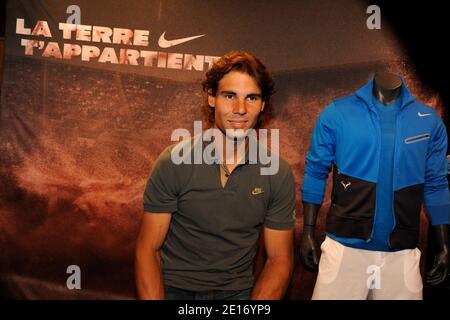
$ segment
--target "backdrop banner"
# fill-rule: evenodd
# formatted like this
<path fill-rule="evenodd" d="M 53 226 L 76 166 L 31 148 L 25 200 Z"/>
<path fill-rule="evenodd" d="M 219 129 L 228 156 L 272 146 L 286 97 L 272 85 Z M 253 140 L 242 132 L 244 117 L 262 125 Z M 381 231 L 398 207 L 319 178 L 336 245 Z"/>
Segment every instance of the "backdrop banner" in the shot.
<path fill-rule="evenodd" d="M 249 50 L 262 59 L 274 75 L 277 91 L 274 97 L 273 119 L 264 126 L 280 129 L 280 153 L 291 165 L 295 174 L 297 194 L 296 257 L 294 275 L 286 299 L 310 299 L 316 276 L 300 266 L 298 247 L 302 227 L 300 187 L 312 128 L 319 114 L 334 98 L 350 94 L 363 86 L 376 71 L 389 71 L 402 75 L 415 97 L 430 105 L 440 109 L 440 97 L 423 87 L 398 40 L 381 17 L 381 24 L 376 28 L 377 17 L 364 2 L 355 0 L 335 1 L 270 1 L 130 0 L 126 1 L 50 0 L 10 0 L 7 5 L 7 19 L 0 120 L 0 291 L 9 297 L 31 299 L 136 299 L 134 279 L 134 248 L 143 208 L 142 200 L 145 184 L 157 156 L 171 141 L 171 132 L 180 127 L 193 132 L 195 120 L 207 120 L 201 110 L 206 98 L 200 85 L 204 74 L 217 58 L 233 49 Z M 330 201 L 327 195 L 320 214 L 316 240 L 322 241 L 325 216 Z M 424 217 L 420 248 L 425 249 L 427 224 Z M 81 289 L 74 287 L 74 274 L 80 274 Z"/>

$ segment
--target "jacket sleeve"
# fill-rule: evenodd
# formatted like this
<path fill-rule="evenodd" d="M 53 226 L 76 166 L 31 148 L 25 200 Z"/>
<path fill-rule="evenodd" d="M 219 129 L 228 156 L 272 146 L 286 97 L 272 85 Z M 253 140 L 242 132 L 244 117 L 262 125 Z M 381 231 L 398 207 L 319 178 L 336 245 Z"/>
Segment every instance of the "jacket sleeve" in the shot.
<path fill-rule="evenodd" d="M 308 203 L 316 204 L 320 205 L 323 201 L 327 178 L 333 161 L 335 156 L 335 147 L 337 127 L 338 117 L 334 103 L 332 103 L 321 113 L 314 127 L 309 150 L 306 157 L 306 162 L 302 190 L 302 201 Z"/>
<path fill-rule="evenodd" d="M 442 119 L 438 118 L 438 123 L 431 137 L 428 149 L 425 173 L 424 194 L 424 200 L 432 225 L 449 224 L 450 220 L 450 198 L 448 186 L 448 182 L 446 177 L 448 169 L 448 165 L 446 156 L 447 150 L 447 134 Z"/>

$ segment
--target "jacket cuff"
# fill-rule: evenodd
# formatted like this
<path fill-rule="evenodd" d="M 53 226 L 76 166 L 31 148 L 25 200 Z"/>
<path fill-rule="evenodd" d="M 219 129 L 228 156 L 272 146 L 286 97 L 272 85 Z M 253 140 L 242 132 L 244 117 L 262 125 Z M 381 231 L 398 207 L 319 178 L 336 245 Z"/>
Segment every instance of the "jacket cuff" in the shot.
<path fill-rule="evenodd" d="M 302 201 L 306 203 L 316 204 L 317 205 L 321 205 L 323 201 L 323 195 L 315 194 L 306 192 L 302 192 Z"/>
<path fill-rule="evenodd" d="M 446 224 L 450 224 L 450 204 L 444 204 L 446 205 L 441 205 L 427 206 L 428 215 L 429 215 L 431 222 L 432 226 Z"/>
<path fill-rule="evenodd" d="M 326 184 L 326 179 L 322 180 L 323 179 L 318 179 L 310 175 L 305 174 L 302 188 L 302 201 L 309 203 L 321 205 L 323 201 Z"/>

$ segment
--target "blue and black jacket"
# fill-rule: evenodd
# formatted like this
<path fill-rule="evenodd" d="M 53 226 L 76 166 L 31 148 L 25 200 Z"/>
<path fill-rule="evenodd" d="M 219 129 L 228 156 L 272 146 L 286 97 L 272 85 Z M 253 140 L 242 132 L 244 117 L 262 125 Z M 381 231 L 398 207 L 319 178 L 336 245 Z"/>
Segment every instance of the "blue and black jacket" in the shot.
<path fill-rule="evenodd" d="M 333 166 L 333 185 L 330 208 L 327 216 L 326 231 L 338 237 L 360 238 L 370 242 L 372 236 L 374 221 L 376 198 L 376 184 L 378 180 L 380 156 L 381 132 L 378 114 L 372 102 L 372 92 L 374 79 L 352 95 L 334 100 L 320 115 L 314 128 L 309 151 L 306 158 L 306 164 L 302 192 L 302 201 L 319 205 L 323 202 L 324 192 L 329 171 Z M 397 117 L 393 172 L 393 208 L 395 225 L 390 235 L 389 244 L 392 249 L 408 249 L 417 247 L 419 236 L 420 213 L 424 200 L 432 225 L 446 224 L 450 223 L 450 198 L 446 176 L 447 172 L 447 133 L 442 120 L 435 110 L 417 101 L 411 94 L 403 81 L 400 110 Z"/>

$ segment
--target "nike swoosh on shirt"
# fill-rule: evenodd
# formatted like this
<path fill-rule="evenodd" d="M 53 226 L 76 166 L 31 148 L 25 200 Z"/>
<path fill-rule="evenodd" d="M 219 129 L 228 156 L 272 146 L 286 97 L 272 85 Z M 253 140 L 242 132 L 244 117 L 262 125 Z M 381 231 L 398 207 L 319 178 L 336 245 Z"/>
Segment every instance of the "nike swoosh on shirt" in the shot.
<path fill-rule="evenodd" d="M 171 40 L 169 40 L 165 39 L 165 32 L 163 32 L 159 38 L 158 43 L 158 45 L 162 48 L 169 48 L 186 42 L 191 41 L 198 38 L 205 36 L 206 34 L 182 38 Z"/>
<path fill-rule="evenodd" d="M 421 117 L 433 115 L 431 113 L 423 114 L 420 112 L 418 112 L 418 116 Z"/>

